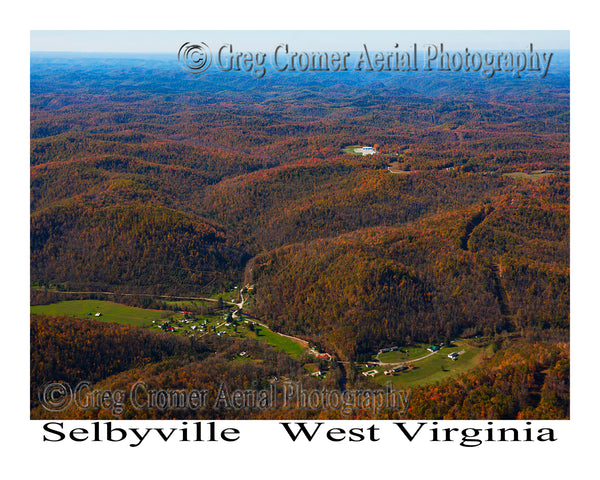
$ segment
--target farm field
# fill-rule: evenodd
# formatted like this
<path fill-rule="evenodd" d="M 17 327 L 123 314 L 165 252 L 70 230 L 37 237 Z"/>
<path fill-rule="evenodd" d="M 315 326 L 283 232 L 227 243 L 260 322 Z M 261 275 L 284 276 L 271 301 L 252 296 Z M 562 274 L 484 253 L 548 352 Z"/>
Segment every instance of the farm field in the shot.
<path fill-rule="evenodd" d="M 147 327 L 151 325 L 153 320 L 158 322 L 171 316 L 173 312 L 137 308 L 119 304 L 113 302 L 100 300 L 72 300 L 70 301 L 64 301 L 52 304 L 32 306 L 30 308 L 31 313 L 51 315 L 66 315 L 79 318 L 89 318 L 100 321 L 134 325 L 140 327 Z M 101 316 L 95 317 L 95 313 L 101 313 Z"/>

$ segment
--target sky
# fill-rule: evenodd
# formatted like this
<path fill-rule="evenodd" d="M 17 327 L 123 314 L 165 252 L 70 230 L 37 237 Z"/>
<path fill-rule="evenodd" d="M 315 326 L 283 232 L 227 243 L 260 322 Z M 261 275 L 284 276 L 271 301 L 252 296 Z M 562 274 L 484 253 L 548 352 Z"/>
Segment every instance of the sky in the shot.
<path fill-rule="evenodd" d="M 425 44 L 443 44 L 447 50 L 462 50 L 467 47 L 471 50 L 524 50 L 533 42 L 535 49 L 569 49 L 570 41 L 569 30 L 506 30 L 502 31 L 448 30 L 427 31 L 387 30 L 370 31 L 366 30 L 304 30 L 223 31 L 207 30 L 202 31 L 134 30 L 32 30 L 30 51 L 69 52 L 173 53 L 185 42 L 197 43 L 202 42 L 215 46 L 228 43 L 241 50 L 270 52 L 279 44 L 286 43 L 295 49 L 319 51 L 358 51 L 365 42 L 370 49 L 391 49 L 398 43 L 400 49 L 407 48 L 416 43 L 420 49 Z"/>

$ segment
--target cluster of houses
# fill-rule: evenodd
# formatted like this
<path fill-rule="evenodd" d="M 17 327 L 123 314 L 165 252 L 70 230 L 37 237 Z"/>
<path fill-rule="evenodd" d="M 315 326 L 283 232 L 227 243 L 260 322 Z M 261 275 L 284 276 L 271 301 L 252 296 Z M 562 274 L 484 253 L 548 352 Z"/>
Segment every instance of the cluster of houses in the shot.
<path fill-rule="evenodd" d="M 394 374 L 405 370 L 409 368 L 406 365 L 402 364 L 385 371 L 384 372 L 385 375 L 389 375 L 393 376 Z"/>
<path fill-rule="evenodd" d="M 158 327 L 162 330 L 166 332 L 174 332 L 176 328 L 173 325 L 172 326 L 170 321 L 167 321 L 162 324 L 158 325 Z M 152 322 L 155 323 L 155 321 Z"/>
<path fill-rule="evenodd" d="M 179 328 L 175 325 L 173 325 L 173 320 L 168 320 L 161 324 L 158 324 L 158 328 L 166 332 L 173 332 Z M 200 331 L 205 331 L 207 327 L 207 320 L 205 320 L 199 325 L 191 325 L 190 329 L 195 332 L 198 328 Z M 183 317 L 176 320 L 177 323 L 186 324 L 191 324 L 195 320 Z M 153 319 L 152 324 L 156 325 L 157 322 Z M 183 314 L 187 314 L 187 312 L 178 312 Z M 187 334 L 191 333 L 186 331 L 185 333 Z"/>
<path fill-rule="evenodd" d="M 197 329 L 201 329 L 199 330 L 204 331 L 207 327 L 207 322 L 205 319 L 201 325 L 192 325 L 190 328 L 195 331 Z"/>
<path fill-rule="evenodd" d="M 177 324 L 181 324 L 190 325 L 190 329 L 194 332 L 206 333 L 208 327 L 208 320 L 194 320 L 193 318 L 187 317 L 188 312 L 182 312 L 179 314 L 184 314 L 184 316 L 175 320 L 168 320 L 161 324 L 157 324 L 157 321 L 151 321 L 162 330 L 168 332 L 172 332 L 178 329 Z M 236 318 L 232 318 L 230 313 L 222 318 L 226 321 L 216 326 L 218 327 L 224 325 L 227 327 L 231 327 L 239 325 L 238 320 L 246 323 L 250 323 L 246 320 L 243 320 L 243 317 Z M 222 331 L 215 333 L 219 336 L 229 334 L 225 331 Z M 187 335 L 194 335 L 190 332 L 186 330 L 183 332 Z"/>

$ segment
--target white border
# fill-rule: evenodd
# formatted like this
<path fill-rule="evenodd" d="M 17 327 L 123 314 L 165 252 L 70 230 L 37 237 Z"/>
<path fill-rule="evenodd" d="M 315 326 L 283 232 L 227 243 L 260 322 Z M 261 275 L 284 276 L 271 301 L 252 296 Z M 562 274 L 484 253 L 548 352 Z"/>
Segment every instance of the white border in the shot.
<path fill-rule="evenodd" d="M 574 472 L 597 471 L 592 462 L 597 444 L 597 364 L 594 344 L 599 337 L 595 304 L 597 261 L 596 248 L 597 132 L 597 72 L 598 56 L 595 15 L 563 2 L 552 1 L 527 3 L 512 0 L 488 5 L 481 2 L 329 2 L 309 0 L 300 5 L 289 2 L 229 2 L 222 6 L 197 1 L 128 3 L 110 0 L 85 6 L 81 1 L 30 2 L 5 12 L 2 36 L 4 48 L 2 91 L 5 99 L 2 121 L 5 173 L 2 177 L 3 235 L 3 262 L 2 289 L 5 305 L 2 365 L 6 374 L 2 397 L 2 435 L 6 460 L 25 474 L 96 478 L 133 473 L 152 479 L 186 473 L 198 476 L 221 474 L 227 478 L 338 476 L 422 475 L 427 476 L 504 478 L 510 471 L 515 477 L 565 478 Z M 66 448 L 41 443 L 39 423 L 28 421 L 28 250 L 29 30 L 34 29 L 107 29 L 115 29 L 387 29 L 571 29 L 572 93 L 572 371 L 572 421 L 551 422 L 561 440 L 552 445 L 490 444 L 473 449 L 430 445 L 414 448 L 393 441 L 379 442 L 375 448 L 361 444 L 321 442 L 307 445 L 292 444 L 270 434 L 273 422 L 241 422 L 247 441 L 224 448 L 193 445 L 157 444 L 138 450 L 103 444 L 79 444 Z"/>

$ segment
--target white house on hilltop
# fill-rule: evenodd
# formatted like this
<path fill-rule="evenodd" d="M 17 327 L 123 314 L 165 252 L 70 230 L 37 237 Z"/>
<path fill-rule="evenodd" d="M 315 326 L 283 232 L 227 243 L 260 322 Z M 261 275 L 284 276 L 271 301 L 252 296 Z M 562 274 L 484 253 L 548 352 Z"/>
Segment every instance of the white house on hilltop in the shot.
<path fill-rule="evenodd" d="M 362 146 L 364 147 L 354 149 L 355 153 L 362 153 L 363 156 L 369 155 L 373 155 L 377 153 L 377 152 L 373 147 L 367 146 Z"/>

